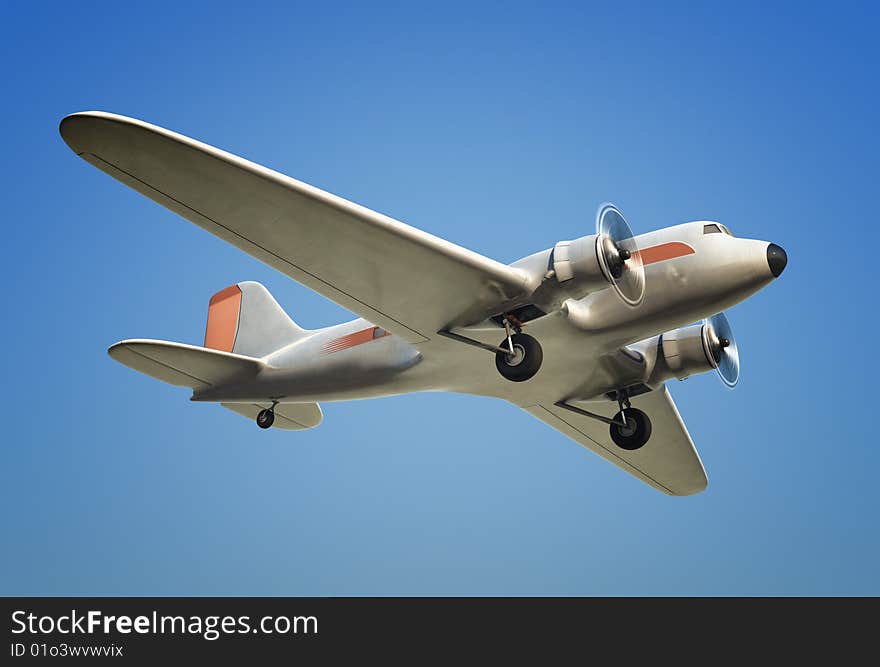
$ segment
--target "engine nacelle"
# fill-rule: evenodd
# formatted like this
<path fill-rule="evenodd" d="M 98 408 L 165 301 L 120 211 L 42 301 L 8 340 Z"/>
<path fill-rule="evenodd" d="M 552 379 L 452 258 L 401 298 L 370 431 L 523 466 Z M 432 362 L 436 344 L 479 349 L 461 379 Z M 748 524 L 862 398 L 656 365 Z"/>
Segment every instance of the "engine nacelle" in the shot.
<path fill-rule="evenodd" d="M 630 255 L 621 256 L 621 251 L 609 236 L 594 234 L 569 241 L 561 241 L 556 244 L 551 254 L 551 265 L 556 281 L 572 295 L 578 298 L 598 289 L 605 288 L 621 275 L 624 262 Z"/>
<path fill-rule="evenodd" d="M 712 348 L 711 333 L 703 323 L 673 330 L 656 337 L 635 344 L 630 348 L 639 352 L 645 360 L 643 383 L 654 388 L 673 378 L 684 379 L 694 374 L 710 371 L 717 367 L 717 362 L 711 352 Z"/>
<path fill-rule="evenodd" d="M 705 325 L 700 324 L 673 330 L 662 334 L 659 338 L 657 361 L 653 375 L 659 372 L 667 375 L 667 379 L 674 377 L 678 379 L 683 379 L 697 373 L 707 372 L 714 369 L 717 365 L 711 354 Z"/>

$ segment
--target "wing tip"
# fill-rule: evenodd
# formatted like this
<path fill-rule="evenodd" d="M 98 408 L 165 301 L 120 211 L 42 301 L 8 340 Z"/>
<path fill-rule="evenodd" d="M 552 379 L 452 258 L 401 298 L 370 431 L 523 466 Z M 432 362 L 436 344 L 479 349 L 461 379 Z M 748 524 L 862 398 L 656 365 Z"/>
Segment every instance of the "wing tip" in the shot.
<path fill-rule="evenodd" d="M 81 142 L 83 131 L 93 124 L 94 120 L 99 117 L 100 112 L 94 111 L 84 111 L 70 114 L 61 119 L 59 126 L 59 133 L 65 142 L 75 153 L 79 154 L 82 152 L 79 148 Z"/>
<path fill-rule="evenodd" d="M 128 349 L 128 344 L 132 341 L 125 340 L 114 343 L 107 349 L 107 353 L 113 360 L 119 361 L 122 354 Z"/>
<path fill-rule="evenodd" d="M 94 133 L 103 123 L 112 122 L 136 124 L 140 121 L 122 115 L 101 111 L 93 110 L 76 112 L 63 117 L 59 123 L 59 134 L 72 151 L 79 155 L 87 151 L 87 146 L 94 137 Z"/>

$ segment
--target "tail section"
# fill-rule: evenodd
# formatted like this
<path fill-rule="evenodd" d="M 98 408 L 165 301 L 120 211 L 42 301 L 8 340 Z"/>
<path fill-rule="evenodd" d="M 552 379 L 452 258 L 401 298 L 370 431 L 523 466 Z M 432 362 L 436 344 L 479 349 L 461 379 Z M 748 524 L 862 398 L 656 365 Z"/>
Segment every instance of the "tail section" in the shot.
<path fill-rule="evenodd" d="M 113 359 L 140 372 L 170 384 L 193 388 L 193 399 L 211 388 L 250 386 L 261 396 L 259 378 L 266 365 L 262 358 L 310 334 L 293 322 L 262 284 L 254 282 L 242 282 L 218 292 L 210 299 L 204 347 L 166 341 L 137 339 L 121 341 L 107 350 Z M 222 403 L 223 407 L 248 417 L 255 417 L 262 413 L 272 413 L 268 424 L 256 421 L 263 429 L 273 424 L 282 429 L 297 430 L 312 428 L 322 422 L 322 413 L 318 403 L 283 403 L 273 399 L 267 386 L 265 403 Z"/>
<path fill-rule="evenodd" d="M 297 325 L 284 311 L 264 286 L 256 282 L 247 281 L 233 285 L 215 294 L 210 300 L 204 347 L 256 358 L 263 357 L 305 336 L 308 332 Z"/>

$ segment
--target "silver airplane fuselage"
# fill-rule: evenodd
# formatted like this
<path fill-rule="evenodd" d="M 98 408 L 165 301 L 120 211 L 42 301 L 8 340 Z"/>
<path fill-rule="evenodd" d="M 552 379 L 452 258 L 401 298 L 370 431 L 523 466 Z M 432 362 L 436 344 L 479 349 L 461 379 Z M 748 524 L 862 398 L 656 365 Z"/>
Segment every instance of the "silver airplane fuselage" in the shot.
<path fill-rule="evenodd" d="M 609 288 L 597 290 L 582 298 L 567 298 L 557 290 L 553 310 L 524 324 L 525 330 L 541 342 L 544 358 L 540 371 L 527 382 L 511 383 L 497 373 L 485 371 L 493 363 L 487 352 L 441 336 L 413 345 L 362 318 L 314 331 L 264 358 L 265 366 L 253 379 L 193 392 L 193 401 L 234 402 L 265 401 L 267 397 L 283 402 L 310 402 L 362 399 L 424 391 L 448 391 L 501 398 L 522 406 L 535 405 L 549 395 L 589 400 L 619 386 L 625 375 L 639 376 L 639 369 L 624 369 L 613 359 L 621 348 L 718 313 L 749 297 L 774 280 L 785 266 L 784 253 L 774 243 L 731 236 L 723 226 L 709 222 L 690 222 L 636 236 L 645 270 L 645 294 L 637 308 L 626 304 Z M 504 338 L 504 329 L 489 319 L 455 329 L 459 333 L 493 346 Z M 511 264 L 539 282 L 547 271 L 550 249 L 526 257 Z"/>

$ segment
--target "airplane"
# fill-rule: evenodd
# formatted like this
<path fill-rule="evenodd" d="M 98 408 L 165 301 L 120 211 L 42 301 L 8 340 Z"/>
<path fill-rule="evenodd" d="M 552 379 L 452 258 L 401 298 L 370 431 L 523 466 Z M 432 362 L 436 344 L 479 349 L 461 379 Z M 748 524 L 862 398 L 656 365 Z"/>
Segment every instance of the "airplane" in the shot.
<path fill-rule="evenodd" d="M 364 399 L 415 392 L 440 391 L 489 396 L 509 401 L 652 487 L 669 495 L 689 495 L 705 490 L 708 480 L 700 457 L 667 388 L 665 382 L 715 370 L 729 388 L 737 383 L 740 368 L 737 344 L 724 311 L 776 280 L 786 267 L 787 253 L 775 243 L 735 237 L 724 224 L 698 220 L 635 236 L 619 209 L 610 203 L 598 207 L 595 233 L 561 242 L 507 265 L 230 153 L 146 122 L 115 114 L 93 111 L 70 114 L 60 122 L 61 137 L 79 157 L 140 193 L 358 315 L 353 321 L 318 329 L 304 329 L 293 321 L 262 284 L 246 281 L 224 288 L 209 299 L 204 346 L 145 339 L 122 340 L 108 348 L 111 358 L 153 378 L 192 389 L 191 401 L 213 402 L 256 421 L 259 428 L 309 429 L 323 421 L 319 402 Z"/>

